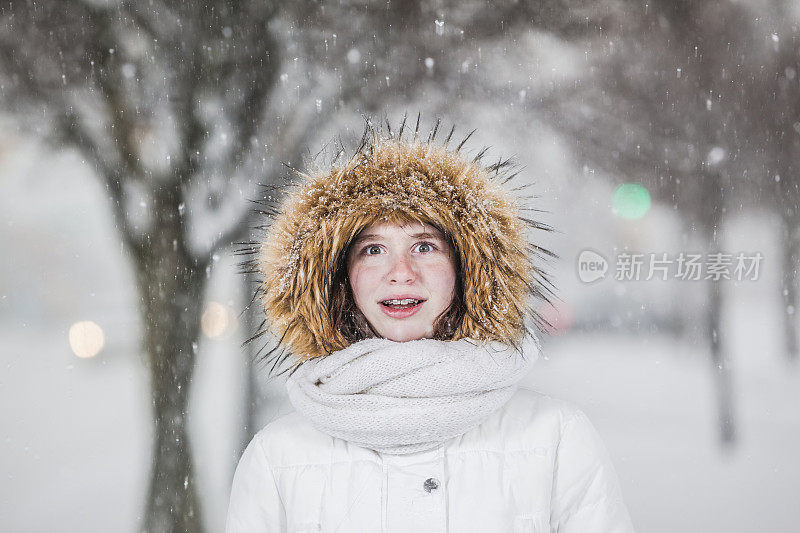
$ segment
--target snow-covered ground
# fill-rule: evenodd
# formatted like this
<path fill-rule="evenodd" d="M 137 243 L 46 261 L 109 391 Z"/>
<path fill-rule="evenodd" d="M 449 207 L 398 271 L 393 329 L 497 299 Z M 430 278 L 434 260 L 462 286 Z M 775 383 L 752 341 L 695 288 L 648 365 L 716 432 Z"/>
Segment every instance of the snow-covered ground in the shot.
<path fill-rule="evenodd" d="M 138 322 L 130 272 L 112 227 L 104 192 L 73 156 L 51 159 L 3 137 L 0 161 L 0 429 L 0 532 L 131 532 L 140 530 L 150 460 L 149 385 L 137 341 Z M 526 385 L 579 405 L 593 420 L 614 459 L 633 521 L 641 533 L 793 531 L 800 522 L 800 460 L 795 452 L 800 448 L 800 369 L 787 364 L 781 351 L 780 304 L 776 286 L 775 232 L 769 218 L 750 216 L 731 225 L 725 242 L 734 249 L 759 249 L 765 256 L 764 275 L 759 282 L 728 284 L 723 342 L 731 349 L 738 443 L 725 451 L 718 444 L 712 368 L 703 343 L 648 333 L 646 312 L 639 333 L 569 331 L 545 341 L 546 359 L 539 360 Z M 207 531 L 222 531 L 231 477 L 241 448 L 243 352 L 238 345 L 244 334 L 242 325 L 219 338 L 203 340 L 199 350 L 189 420 Z M 106 331 L 106 347 L 93 359 L 77 359 L 70 350 L 66 332 L 73 322 L 92 319 Z M 212 277 L 209 299 L 239 310 L 242 296 L 231 257 L 221 259 Z M 288 407 L 278 382 L 261 387 L 266 400 L 259 416 L 261 425 Z M 579 312 L 581 287 L 576 284 L 563 297 Z M 572 256 L 567 256 L 558 275 L 566 281 L 572 275 Z M 565 240 L 576 233 L 561 225 Z M 579 249 L 587 243 L 573 243 L 566 249 Z M 671 304 L 654 300 L 652 306 Z"/>

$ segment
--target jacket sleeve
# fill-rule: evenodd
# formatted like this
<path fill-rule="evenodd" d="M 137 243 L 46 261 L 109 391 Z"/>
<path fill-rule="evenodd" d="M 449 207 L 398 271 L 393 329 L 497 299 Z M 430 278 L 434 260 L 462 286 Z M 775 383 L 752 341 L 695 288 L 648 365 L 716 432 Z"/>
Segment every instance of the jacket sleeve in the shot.
<path fill-rule="evenodd" d="M 579 411 L 563 425 L 561 438 L 556 455 L 550 520 L 553 533 L 633 533 L 634 529 L 622 497 L 618 479 L 606 449 L 598 433 L 584 413 Z"/>
<path fill-rule="evenodd" d="M 226 523 L 226 533 L 276 533 L 286 531 L 285 512 L 270 465 L 257 435 L 246 448 L 237 466 L 233 479 Z"/>

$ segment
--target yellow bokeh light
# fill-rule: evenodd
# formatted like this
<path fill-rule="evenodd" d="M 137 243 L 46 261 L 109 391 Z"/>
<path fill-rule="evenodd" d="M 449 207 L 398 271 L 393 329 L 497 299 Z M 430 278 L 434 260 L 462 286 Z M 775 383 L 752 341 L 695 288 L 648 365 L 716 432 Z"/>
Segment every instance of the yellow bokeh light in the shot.
<path fill-rule="evenodd" d="M 232 318 L 231 313 L 227 307 L 217 302 L 211 302 L 208 303 L 201 317 L 201 327 L 203 332 L 207 337 L 212 338 L 219 337 L 227 330 Z"/>
<path fill-rule="evenodd" d="M 105 341 L 103 330 L 99 325 L 92 321 L 82 321 L 73 324 L 69 329 L 68 336 L 70 346 L 73 352 L 77 357 L 84 358 L 90 358 L 95 356 L 102 350 Z"/>

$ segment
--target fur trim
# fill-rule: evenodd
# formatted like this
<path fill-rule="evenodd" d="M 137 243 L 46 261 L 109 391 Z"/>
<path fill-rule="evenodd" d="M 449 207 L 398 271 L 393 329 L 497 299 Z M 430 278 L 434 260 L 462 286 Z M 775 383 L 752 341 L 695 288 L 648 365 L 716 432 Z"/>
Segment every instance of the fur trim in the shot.
<path fill-rule="evenodd" d="M 469 136 L 455 149 L 447 150 L 454 127 L 443 144 L 434 143 L 439 121 L 425 142 L 418 139 L 419 116 L 413 139 L 402 141 L 405 118 L 397 136 L 387 124 L 387 133 L 368 122 L 360 146 L 350 158 L 325 171 L 310 174 L 299 172 L 300 182 L 284 200 L 264 238 L 244 253 L 257 254 L 251 266 L 264 277 L 256 295 L 263 305 L 267 327 L 258 332 L 254 338 L 268 331 L 279 339 L 278 347 L 288 348 L 296 361 L 323 356 L 350 344 L 334 326 L 329 312 L 334 268 L 354 236 L 374 221 L 387 219 L 398 211 L 411 220 L 436 223 L 452 236 L 464 273 L 464 301 L 467 311 L 452 340 L 467 338 L 498 340 L 517 347 L 530 330 L 530 321 L 542 331 L 550 324 L 533 308 L 529 295 L 549 303 L 552 285 L 545 273 L 535 266 L 534 259 L 556 255 L 527 241 L 526 228 L 550 230 L 548 226 L 522 217 L 517 200 L 502 186 L 518 174 L 508 174 L 512 164 L 508 159 L 486 167 L 480 163 L 486 148 L 470 161 L 459 151 Z"/>

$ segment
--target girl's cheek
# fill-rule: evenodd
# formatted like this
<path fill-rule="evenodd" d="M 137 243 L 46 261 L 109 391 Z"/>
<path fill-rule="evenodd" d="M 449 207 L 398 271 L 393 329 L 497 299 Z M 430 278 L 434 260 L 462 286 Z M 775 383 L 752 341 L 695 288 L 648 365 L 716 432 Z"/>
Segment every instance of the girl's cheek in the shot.
<path fill-rule="evenodd" d="M 445 260 L 436 264 L 434 271 L 437 276 L 444 278 L 450 277 L 454 277 L 454 269 L 452 265 L 448 260 Z"/>
<path fill-rule="evenodd" d="M 358 288 L 362 291 L 367 288 L 368 285 L 374 284 L 380 275 L 374 266 L 367 266 L 354 264 L 350 271 L 350 277 L 351 283 L 354 289 Z"/>

